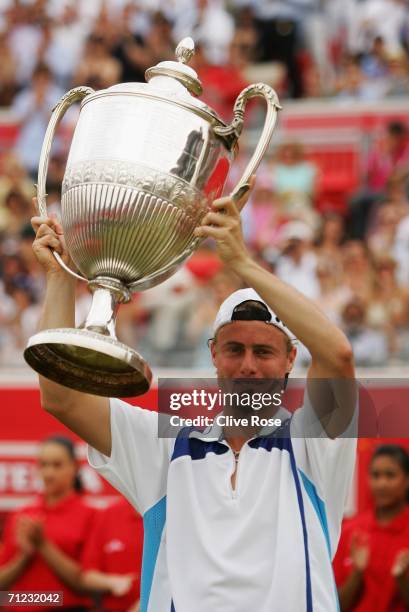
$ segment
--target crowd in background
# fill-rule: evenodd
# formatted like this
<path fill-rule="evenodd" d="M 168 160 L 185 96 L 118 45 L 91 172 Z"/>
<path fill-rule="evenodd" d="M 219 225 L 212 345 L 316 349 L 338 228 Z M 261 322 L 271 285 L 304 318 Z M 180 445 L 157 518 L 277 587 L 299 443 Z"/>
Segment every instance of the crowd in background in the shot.
<path fill-rule="evenodd" d="M 389 98 L 409 99 L 409 2 L 405 0 L 294 0 L 290 2 L 266 0 L 139 0 L 89 0 L 85 2 L 50 0 L 1 0 L 0 5 L 0 103 L 19 124 L 19 133 L 12 149 L 0 151 L 0 365 L 22 365 L 22 349 L 37 326 L 45 280 L 31 250 L 33 234 L 29 221 L 34 212 L 32 205 L 39 156 L 51 109 L 66 90 L 79 84 L 101 89 L 123 81 L 144 81 L 144 70 L 162 60 L 173 59 L 176 42 L 190 34 L 198 46 L 191 63 L 203 83 L 203 99 L 225 119 L 230 119 L 234 99 L 247 83 L 261 80 L 272 84 L 281 98 L 337 98 L 340 105 L 357 101 L 375 101 Z M 315 300 L 350 337 L 358 366 L 377 366 L 409 360 L 409 146 L 408 125 L 393 120 L 363 160 L 364 170 L 361 185 L 342 212 L 329 201 L 324 211 L 316 205 L 320 170 L 297 141 L 278 143 L 259 169 L 256 186 L 243 213 L 243 230 L 251 252 L 259 262 Z M 179 272 L 157 288 L 135 295 L 131 303 L 121 307 L 118 317 L 118 337 L 140 350 L 153 366 L 211 367 L 206 341 L 211 335 L 211 323 L 223 298 L 240 286 L 240 281 L 225 272 L 215 254 L 213 245 L 205 243 Z M 65 160 L 75 116 L 68 117 L 54 148 L 48 175 L 48 208 L 58 214 Z M 82 323 L 91 299 L 85 283 L 78 283 L 76 322 Z M 247 160 L 246 146 L 232 169 L 225 192 L 235 184 Z M 300 346 L 298 364 L 308 365 L 309 354 Z M 252 111 L 253 128 L 260 120 L 260 113 Z"/>

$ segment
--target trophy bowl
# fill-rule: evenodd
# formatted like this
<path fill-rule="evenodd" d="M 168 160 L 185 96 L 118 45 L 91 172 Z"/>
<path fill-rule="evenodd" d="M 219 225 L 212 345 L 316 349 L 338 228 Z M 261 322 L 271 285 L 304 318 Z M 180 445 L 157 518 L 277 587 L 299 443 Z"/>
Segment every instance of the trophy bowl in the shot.
<path fill-rule="evenodd" d="M 53 111 L 45 136 L 39 163 L 37 194 L 40 215 L 46 217 L 46 181 L 50 151 L 56 128 L 70 105 L 81 100 L 81 109 L 71 144 L 62 185 L 61 220 L 68 252 L 78 272 L 70 269 L 54 251 L 54 255 L 66 272 L 88 283 L 93 296 L 90 312 L 80 328 L 60 328 L 41 331 L 30 338 L 24 356 L 28 364 L 40 374 L 65 386 L 97 395 L 121 397 L 140 395 L 148 390 L 152 375 L 149 367 L 141 355 L 116 338 L 115 317 L 119 305 L 130 300 L 132 293 L 153 287 L 171 276 L 200 243 L 193 233 L 215 199 L 221 196 L 227 175 L 237 151 L 247 101 L 256 96 L 264 98 L 267 108 L 265 123 L 257 147 L 231 197 L 237 198 L 258 166 L 270 141 L 280 106 L 275 91 L 265 84 L 251 85 L 242 91 L 235 102 L 233 121 L 228 125 L 209 107 L 197 97 L 201 92 L 201 85 L 194 70 L 186 65 L 194 51 L 193 40 L 187 37 L 176 48 L 177 61 L 162 62 L 146 71 L 147 83 L 127 83 L 96 91 L 88 87 L 78 87 L 66 93 Z"/>

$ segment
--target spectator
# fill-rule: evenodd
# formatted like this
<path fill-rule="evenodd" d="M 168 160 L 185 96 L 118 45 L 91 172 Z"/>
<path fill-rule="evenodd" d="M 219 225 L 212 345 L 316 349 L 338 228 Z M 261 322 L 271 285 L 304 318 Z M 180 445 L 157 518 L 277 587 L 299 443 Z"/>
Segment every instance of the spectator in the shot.
<path fill-rule="evenodd" d="M 255 63 L 258 44 L 258 33 L 255 21 L 254 12 L 250 5 L 245 5 L 240 9 L 236 15 L 236 28 L 231 42 L 230 51 L 230 59 L 234 65 L 246 66 Z"/>
<path fill-rule="evenodd" d="M 128 51 L 128 57 L 136 68 L 144 72 L 149 66 L 153 66 L 159 62 L 166 60 L 175 60 L 175 43 L 172 33 L 172 24 L 160 10 L 151 15 L 150 22 L 150 26 L 144 35 L 141 43 L 137 38 L 132 46 L 130 45 Z"/>
<path fill-rule="evenodd" d="M 405 448 L 394 445 L 384 445 L 376 448 L 369 467 L 369 485 L 372 495 L 374 508 L 350 521 L 343 528 L 337 552 L 334 561 L 334 568 L 340 601 L 341 610 L 360 612 L 392 612 L 403 612 L 409 608 L 409 517 L 408 501 L 409 481 L 409 458 Z"/>
<path fill-rule="evenodd" d="M 392 87 L 390 80 L 390 69 L 388 53 L 383 40 L 379 35 L 373 40 L 373 45 L 369 53 L 364 55 L 360 62 L 361 67 L 365 78 L 364 95 L 364 99 L 376 99 L 384 98 Z"/>
<path fill-rule="evenodd" d="M 316 253 L 319 260 L 330 264 L 334 272 L 334 280 L 336 279 L 338 283 L 342 281 L 342 252 L 341 248 L 345 237 L 345 222 L 342 216 L 335 213 L 328 213 L 321 219 L 321 226 L 318 237 L 316 241 Z"/>
<path fill-rule="evenodd" d="M 398 269 L 397 274 L 399 283 L 405 286 L 409 286 L 409 213 L 402 218 L 397 226 L 393 254 L 398 264 Z"/>
<path fill-rule="evenodd" d="M 317 259 L 312 247 L 313 234 L 309 226 L 300 221 L 292 221 L 282 226 L 280 237 L 281 254 L 277 261 L 275 272 L 278 277 L 295 287 L 300 291 L 312 299 L 317 299 L 319 292 L 319 287 L 316 272 Z"/>
<path fill-rule="evenodd" d="M 234 104 L 238 95 L 248 84 L 240 70 L 237 66 L 210 64 L 205 55 L 203 47 L 200 44 L 196 46 L 196 52 L 190 63 L 190 64 L 196 71 L 203 86 L 203 94 L 202 99 L 226 121 L 230 121 L 232 116 Z"/>
<path fill-rule="evenodd" d="M 150 55 L 141 32 L 134 32 L 132 28 L 132 21 L 131 17 L 136 12 L 141 13 L 140 9 L 133 4 L 129 4 L 124 7 L 121 20 L 119 21 L 117 31 L 117 36 L 111 51 L 112 55 L 121 63 L 121 71 L 120 82 L 144 82 L 144 75 L 145 71 L 151 64 Z"/>
<path fill-rule="evenodd" d="M 36 301 L 42 296 L 44 289 L 44 282 L 45 280 L 32 249 L 32 243 L 33 231 L 30 223 L 26 223 L 22 228 L 20 232 L 19 251 L 19 256 L 26 271 L 28 276 L 29 282 L 28 284 Z"/>
<path fill-rule="evenodd" d="M 9 337 L 9 334 L 5 333 L 8 328 L 9 322 L 13 316 L 15 311 L 15 307 L 14 302 L 10 296 L 5 292 L 4 283 L 0 279 L 0 355 L 2 355 L 9 351 L 10 345 L 15 339 Z"/>
<path fill-rule="evenodd" d="M 61 96 L 61 92 L 52 81 L 50 70 L 43 64 L 39 64 L 34 71 L 32 79 L 32 87 L 25 89 L 18 94 L 13 103 L 12 111 L 20 125 L 20 130 L 15 149 L 21 162 L 35 181 L 37 173 L 39 158 L 44 136 L 52 109 Z"/>
<path fill-rule="evenodd" d="M 375 259 L 375 280 L 372 298 L 368 307 L 367 318 L 368 324 L 372 327 L 383 331 L 388 339 L 388 345 L 390 354 L 397 354 L 399 351 L 401 334 L 407 329 L 409 322 L 409 295 L 407 290 L 404 290 L 398 286 L 396 278 L 396 263 L 390 255 L 385 254 Z"/>
<path fill-rule="evenodd" d="M 375 38 L 381 37 L 384 40 L 386 49 L 388 53 L 394 53 L 402 51 L 401 38 L 401 31 L 407 15 L 407 11 L 406 0 L 368 0 L 362 3 L 361 9 L 358 14 L 357 26 L 358 50 L 362 52 L 366 51 L 372 44 Z"/>
<path fill-rule="evenodd" d="M 11 52 L 17 63 L 16 76 L 17 81 L 20 87 L 25 87 L 29 84 L 39 60 L 40 51 L 43 44 L 44 35 L 43 26 L 45 16 L 44 13 L 44 2 L 42 8 L 38 2 L 30 5 L 18 2 L 14 2 L 6 13 L 6 25 L 5 30 L 8 34 L 8 42 Z"/>
<path fill-rule="evenodd" d="M 390 55 L 388 59 L 389 74 L 388 83 L 386 94 L 387 97 L 404 97 L 409 95 L 409 58 L 402 53 L 398 55 Z"/>
<path fill-rule="evenodd" d="M 409 169 L 405 168 L 392 174 L 387 183 L 386 192 L 386 200 L 398 205 L 403 214 L 407 214 L 409 210 L 409 199 L 408 201 L 409 192 L 408 187 Z"/>
<path fill-rule="evenodd" d="M 299 142 L 284 142 L 278 149 L 273 167 L 273 182 L 275 190 L 278 194 L 299 197 L 304 197 L 313 201 L 315 196 L 317 176 L 317 168 L 315 164 L 306 159 L 303 147 Z"/>
<path fill-rule="evenodd" d="M 6 291 L 9 292 L 16 286 L 29 286 L 30 280 L 27 269 L 20 255 L 15 254 L 11 254 L 3 257 L 1 275 L 4 286 Z"/>
<path fill-rule="evenodd" d="M 93 34 L 88 37 L 85 48 L 84 56 L 73 78 L 75 85 L 87 85 L 97 90 L 107 88 L 118 83 L 121 72 L 121 67 L 119 61 L 111 56 L 103 38 L 95 34 Z"/>
<path fill-rule="evenodd" d="M 128 611 L 132 609 L 136 612 L 140 597 L 140 579 L 143 538 L 143 523 L 141 518 L 134 509 L 125 499 L 121 499 L 100 513 L 92 528 L 86 543 L 82 559 L 82 568 L 81 583 L 83 588 L 103 595 L 101 604 L 103 610 Z"/>
<path fill-rule="evenodd" d="M 197 303 L 194 278 L 187 268 L 182 268 L 170 278 L 161 284 L 149 290 L 142 292 L 140 300 L 140 306 L 151 317 L 147 335 L 140 341 L 141 352 L 149 358 L 159 366 L 171 363 L 175 367 L 181 367 L 190 365 L 193 348 L 187 334 L 186 322 Z"/>
<path fill-rule="evenodd" d="M 14 153 L 8 152 L 4 157 L 1 164 L 0 183 L 0 230 L 5 229 L 8 222 L 3 222 L 1 218 L 3 214 L 6 196 L 11 192 L 16 192 L 21 194 L 27 199 L 31 200 L 34 194 L 34 186 L 21 163 Z"/>
<path fill-rule="evenodd" d="M 249 246 L 254 250 L 261 253 L 265 249 L 276 243 L 279 237 L 280 227 L 287 218 L 281 212 L 278 199 L 274 194 L 270 177 L 264 179 L 260 178 L 255 187 L 252 198 L 247 207 L 246 215 L 246 224 L 249 229 L 246 236 Z"/>
<path fill-rule="evenodd" d="M 364 99 L 367 97 L 365 87 L 365 76 L 362 70 L 359 58 L 352 55 L 346 55 L 342 60 L 339 73 L 335 85 L 335 95 L 341 100 L 349 101 L 352 99 Z"/>
<path fill-rule="evenodd" d="M 17 63 L 11 50 L 7 44 L 7 40 L 6 36 L 3 32 L 0 36 L 0 56 L 2 57 L 2 61 L 0 65 L 0 107 L 5 107 L 10 106 L 18 90 L 18 84 L 16 80 Z"/>
<path fill-rule="evenodd" d="M 376 100 L 391 96 L 408 95 L 408 82 L 407 65 L 402 48 L 391 49 L 381 35 L 375 35 L 357 51 L 345 53 L 344 60 L 341 64 L 341 70 L 336 83 L 336 90 L 340 98 L 356 98 L 364 100 Z M 361 5 L 371 4 L 367 2 Z"/>
<path fill-rule="evenodd" d="M 279 60 L 286 66 L 288 79 L 288 92 L 290 97 L 298 98 L 303 96 L 303 85 L 300 68 L 298 62 L 298 53 L 301 46 L 301 36 L 302 20 L 308 15 L 308 11 L 317 7 L 318 3 L 314 0 L 306 0 L 289 3 L 282 1 L 255 1 L 254 3 L 259 31 L 259 61 L 266 61 Z"/>
<path fill-rule="evenodd" d="M 7 227 L 8 235 L 18 235 L 23 226 L 30 219 L 30 202 L 21 192 L 12 190 L 7 193 L 3 207 L 1 224 L 2 228 Z"/>
<path fill-rule="evenodd" d="M 316 269 L 316 273 L 319 285 L 319 292 L 316 301 L 319 306 L 336 325 L 340 325 L 341 321 L 341 313 L 346 304 L 353 298 L 353 294 L 349 288 L 340 282 L 339 271 L 333 260 L 319 259 Z"/>
<path fill-rule="evenodd" d="M 365 304 L 358 298 L 355 297 L 345 305 L 342 312 L 342 328 L 351 344 L 354 356 L 354 361 L 357 366 L 385 366 L 389 356 L 387 340 L 384 334 L 380 331 L 369 328 L 367 324 L 367 310 Z"/>
<path fill-rule="evenodd" d="M 50 39 L 44 53 L 44 59 L 51 70 L 59 86 L 64 90 L 69 88 L 73 74 L 81 61 L 81 57 L 83 53 L 85 40 L 88 33 L 88 26 L 85 20 L 80 18 L 79 9 L 75 2 L 64 2 L 60 12 L 54 16 L 53 26 L 50 33 Z"/>
<path fill-rule="evenodd" d="M 374 272 L 369 250 L 365 242 L 355 240 L 348 240 L 342 247 L 343 277 L 343 283 L 351 290 L 353 294 L 359 297 L 365 302 L 369 302 L 371 298 L 374 279 Z"/>
<path fill-rule="evenodd" d="M 388 124 L 386 132 L 383 137 L 373 148 L 370 152 L 368 160 L 367 173 L 367 183 L 368 189 L 371 194 L 383 194 L 386 190 L 388 181 L 392 175 L 400 170 L 407 170 L 409 161 L 409 147 L 408 130 L 405 124 L 399 121 L 393 121 Z"/>
<path fill-rule="evenodd" d="M 206 59 L 211 65 L 223 65 L 227 63 L 229 48 L 234 35 L 234 22 L 232 16 L 227 11 L 220 0 L 196 0 L 196 2 L 188 2 L 179 13 L 176 27 L 175 28 L 175 37 L 180 40 L 186 36 L 191 36 L 196 40 L 200 41 L 203 48 Z"/>
<path fill-rule="evenodd" d="M 388 56 L 384 41 L 381 36 L 377 36 L 373 42 L 372 48 L 369 53 L 365 54 L 361 60 L 361 67 L 364 74 L 370 78 L 380 78 L 385 77 L 388 73 Z"/>
<path fill-rule="evenodd" d="M 366 185 L 364 191 L 359 194 L 351 201 L 350 210 L 350 233 L 352 237 L 363 238 L 367 229 L 370 218 L 376 204 L 385 196 L 389 181 L 393 176 L 402 171 L 407 171 L 409 160 L 409 146 L 408 131 L 406 125 L 399 121 L 394 121 L 389 123 L 383 138 L 374 145 L 368 156 L 366 171 Z"/>
<path fill-rule="evenodd" d="M 18 591 L 62 591 L 64 607 L 82 610 L 89 608 L 90 600 L 83 595 L 79 589 L 80 561 L 83 548 L 95 516 L 95 511 L 84 504 L 80 494 L 81 486 L 78 477 L 78 470 L 72 440 L 56 436 L 46 440 L 41 446 L 39 457 L 39 471 L 45 490 L 36 503 L 13 513 L 8 517 L 3 536 L 3 546 L 0 552 L 0 586 L 1 590 L 12 589 Z"/>
<path fill-rule="evenodd" d="M 20 286 L 16 283 L 9 289 L 9 294 L 13 301 L 14 305 L 14 312 L 7 322 L 6 331 L 11 337 L 8 344 L 7 351 L 4 355 L 1 355 L 2 359 L 9 365 L 23 365 L 24 362 L 22 354 L 28 340 L 37 330 L 41 312 L 40 307 L 30 287 L 24 284 Z"/>
<path fill-rule="evenodd" d="M 378 210 L 374 222 L 374 226 L 373 231 L 369 232 L 367 241 L 370 251 L 374 256 L 381 255 L 392 254 L 395 245 L 397 228 L 400 220 L 400 211 L 398 206 L 393 203 L 389 203 L 385 202 Z"/>

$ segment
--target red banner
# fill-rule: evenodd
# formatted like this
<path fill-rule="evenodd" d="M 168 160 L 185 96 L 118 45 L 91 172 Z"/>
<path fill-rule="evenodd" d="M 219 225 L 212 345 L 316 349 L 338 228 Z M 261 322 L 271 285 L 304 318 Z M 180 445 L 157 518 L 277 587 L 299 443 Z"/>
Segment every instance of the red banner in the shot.
<path fill-rule="evenodd" d="M 86 462 L 86 445 L 77 438 L 63 425 L 41 407 L 39 390 L 35 388 L 0 388 L 0 403 L 3 416 L 0 443 L 0 514 L 29 502 L 41 489 L 36 467 L 37 455 L 40 442 L 49 436 L 58 433 L 67 435 L 77 440 L 82 479 L 85 491 L 92 503 L 103 505 L 117 493 Z M 386 438 L 381 436 L 388 435 L 388 425 L 396 420 L 397 398 L 406 396 L 409 391 L 409 384 L 403 389 L 401 380 L 396 386 L 389 379 L 383 386 L 378 383 L 370 389 L 371 404 L 374 409 L 372 414 L 373 426 L 368 429 L 368 422 L 363 429 L 381 437 L 360 439 L 358 445 L 358 457 L 356 497 L 354 503 L 355 508 L 360 510 L 366 508 L 370 502 L 367 484 L 367 471 L 371 455 L 375 446 L 390 441 L 401 444 L 409 450 L 409 438 Z M 143 396 L 128 401 L 148 409 L 157 409 L 158 393 L 156 387 Z M 398 413 L 402 414 L 403 407 Z"/>

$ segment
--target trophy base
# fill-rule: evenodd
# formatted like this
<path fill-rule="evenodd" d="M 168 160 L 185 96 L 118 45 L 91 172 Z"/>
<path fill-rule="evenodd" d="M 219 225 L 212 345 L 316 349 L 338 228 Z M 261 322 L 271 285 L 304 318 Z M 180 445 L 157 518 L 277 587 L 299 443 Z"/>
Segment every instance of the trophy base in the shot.
<path fill-rule="evenodd" d="M 30 338 L 23 357 L 31 367 L 41 375 L 62 385 L 87 393 L 109 397 L 127 397 L 140 395 L 148 391 L 152 376 L 149 366 L 137 352 L 126 345 L 108 336 L 84 329 L 63 328 L 41 331 Z"/>

